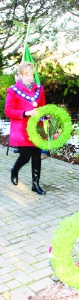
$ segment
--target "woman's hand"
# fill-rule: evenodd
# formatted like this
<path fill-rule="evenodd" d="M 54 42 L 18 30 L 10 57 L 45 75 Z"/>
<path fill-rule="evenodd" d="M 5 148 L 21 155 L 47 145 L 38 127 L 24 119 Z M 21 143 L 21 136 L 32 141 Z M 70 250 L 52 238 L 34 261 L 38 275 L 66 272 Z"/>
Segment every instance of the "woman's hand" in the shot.
<path fill-rule="evenodd" d="M 30 111 L 26 111 L 25 114 L 27 116 L 36 116 L 37 112 L 35 111 L 38 109 L 34 109 Z"/>

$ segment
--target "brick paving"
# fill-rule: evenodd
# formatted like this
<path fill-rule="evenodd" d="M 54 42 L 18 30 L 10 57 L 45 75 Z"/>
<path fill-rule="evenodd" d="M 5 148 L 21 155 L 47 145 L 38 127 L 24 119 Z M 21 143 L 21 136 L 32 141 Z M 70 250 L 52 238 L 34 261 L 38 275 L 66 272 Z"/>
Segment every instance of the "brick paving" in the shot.
<path fill-rule="evenodd" d="M 61 221 L 68 215 L 79 210 L 79 166 L 66 163 L 59 160 L 52 159 L 49 157 L 42 161 L 42 167 L 40 183 L 46 191 L 46 195 L 39 196 L 39 195 L 31 191 L 31 166 L 30 162 L 20 170 L 19 175 L 19 184 L 15 187 L 10 180 L 10 170 L 18 154 L 14 154 L 13 150 L 10 149 L 8 158 L 6 155 L 6 148 L 1 146 L 0 147 L 0 156 L 1 160 L 0 165 L 0 300 L 4 299 L 19 300 L 27 300 L 29 296 L 34 296 L 36 292 L 52 284 L 53 284 L 53 270 L 49 260 L 48 253 L 49 248 L 53 235 L 53 233 Z"/>

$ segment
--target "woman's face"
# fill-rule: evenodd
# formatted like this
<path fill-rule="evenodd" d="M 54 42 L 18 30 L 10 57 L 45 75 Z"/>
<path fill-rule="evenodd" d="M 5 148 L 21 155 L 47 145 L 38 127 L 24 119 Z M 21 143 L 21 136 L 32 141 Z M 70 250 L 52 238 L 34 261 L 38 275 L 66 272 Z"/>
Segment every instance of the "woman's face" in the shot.
<path fill-rule="evenodd" d="M 20 77 L 25 85 L 29 85 L 33 80 L 33 71 L 32 70 L 28 70 L 27 73 L 24 74 L 20 74 Z"/>

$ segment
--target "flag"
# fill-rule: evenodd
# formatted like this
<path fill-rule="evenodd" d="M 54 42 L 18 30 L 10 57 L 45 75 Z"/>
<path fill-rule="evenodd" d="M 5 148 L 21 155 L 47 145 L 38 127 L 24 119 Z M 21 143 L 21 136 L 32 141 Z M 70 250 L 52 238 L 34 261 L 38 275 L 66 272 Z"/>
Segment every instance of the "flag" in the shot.
<path fill-rule="evenodd" d="M 26 61 L 30 62 L 34 64 L 34 62 L 31 54 L 30 51 L 28 43 L 28 39 L 30 30 L 30 18 L 29 20 L 26 36 L 24 50 L 22 58 L 22 62 L 23 60 Z M 40 84 L 40 82 L 37 72 L 36 68 L 34 65 L 35 69 L 34 78 L 36 83 L 39 84 Z"/>
<path fill-rule="evenodd" d="M 26 45 L 24 57 L 24 61 L 28 61 L 34 64 L 34 62 L 31 54 L 30 51 L 28 44 L 27 42 Z M 39 84 L 40 84 L 40 82 L 37 72 L 36 68 L 34 65 L 35 69 L 34 78 L 36 83 Z"/>

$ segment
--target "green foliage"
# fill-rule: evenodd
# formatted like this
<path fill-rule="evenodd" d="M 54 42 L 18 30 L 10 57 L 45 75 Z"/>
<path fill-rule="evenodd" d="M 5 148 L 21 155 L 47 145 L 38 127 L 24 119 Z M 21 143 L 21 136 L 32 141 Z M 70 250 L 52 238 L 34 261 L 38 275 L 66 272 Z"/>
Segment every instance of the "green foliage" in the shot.
<path fill-rule="evenodd" d="M 77 85 L 79 88 L 79 78 L 77 81 Z"/>
<path fill-rule="evenodd" d="M 0 118 L 6 118 L 6 117 L 4 113 L 5 104 L 7 92 L 8 87 L 14 84 L 15 83 L 14 76 L 12 75 L 8 75 L 4 74 L 0 76 Z"/>
<path fill-rule="evenodd" d="M 41 84 L 44 85 L 46 95 L 46 99 L 47 103 L 51 103 L 53 102 L 56 104 L 62 104 L 66 103 L 63 101 L 70 101 L 70 93 L 71 95 L 71 102 L 74 97 L 74 104 L 75 102 L 78 107 L 78 100 L 76 100 L 78 97 L 78 93 L 79 81 L 78 76 L 74 74 L 72 75 L 68 74 L 64 69 L 64 67 L 60 65 L 57 61 L 54 60 L 54 61 L 45 62 L 45 59 L 41 61 L 43 65 L 41 65 L 41 62 L 37 67 L 38 73 Z M 75 100 L 75 95 L 77 96 Z"/>
<path fill-rule="evenodd" d="M 74 80 L 68 80 L 68 84 L 67 82 L 68 86 L 68 88 L 70 88 L 74 86 L 75 82 Z"/>
<path fill-rule="evenodd" d="M 67 95 L 68 91 L 70 91 L 72 93 L 76 94 L 76 91 L 73 89 L 75 85 L 75 81 L 73 79 L 69 79 L 71 80 L 68 80 L 67 85 L 68 86 L 65 90 L 64 92 L 64 96 Z"/>
<path fill-rule="evenodd" d="M 54 62 L 48 61 L 50 62 L 47 62 L 43 64 L 40 63 L 40 69 L 39 71 L 39 66 L 37 66 L 39 76 L 40 80 L 41 83 L 43 84 L 47 84 L 53 82 L 59 83 L 60 84 L 64 84 L 68 81 L 69 77 L 69 76 L 64 70 L 62 66 L 57 62 L 53 61 Z"/>
<path fill-rule="evenodd" d="M 66 96 L 68 92 L 68 88 L 65 88 L 64 95 L 65 96 Z"/>

